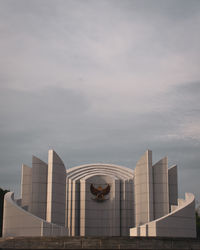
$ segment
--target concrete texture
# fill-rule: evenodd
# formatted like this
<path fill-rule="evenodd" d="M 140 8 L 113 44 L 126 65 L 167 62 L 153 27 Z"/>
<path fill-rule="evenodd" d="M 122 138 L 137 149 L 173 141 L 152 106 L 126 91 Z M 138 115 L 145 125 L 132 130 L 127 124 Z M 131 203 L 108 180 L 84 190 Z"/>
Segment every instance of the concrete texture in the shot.
<path fill-rule="evenodd" d="M 80 214 L 80 230 L 83 236 L 85 235 L 96 236 L 120 236 L 120 222 L 118 218 L 120 218 L 120 191 L 119 193 L 120 185 L 119 180 L 118 180 L 112 176 L 104 175 L 88 175 L 85 179 L 81 179 L 81 188 L 80 186 L 81 194 L 80 200 L 81 204 L 81 209 L 84 205 L 85 212 Z M 90 185 L 94 183 L 96 186 L 100 186 L 104 188 L 109 184 L 111 186 L 111 190 L 109 194 L 105 197 L 105 201 L 101 202 L 96 201 L 94 195 L 90 191 Z M 84 194 L 84 197 L 82 197 L 82 194 Z M 85 190 L 82 191 L 83 187 Z"/>
<path fill-rule="evenodd" d="M 196 223 L 194 211 L 195 207 L 195 202 L 194 195 L 192 194 L 186 193 L 185 198 L 185 200 L 180 200 L 180 201 L 177 207 L 170 213 L 160 218 L 153 221 L 140 226 L 139 227 L 130 229 L 130 236 L 148 236 L 153 237 L 151 236 L 179 237 L 187 237 L 196 238 Z"/>
<path fill-rule="evenodd" d="M 152 153 L 149 149 L 140 159 L 137 163 L 136 166 L 134 173 L 135 174 L 134 183 L 134 187 L 135 195 L 134 193 L 135 201 L 135 224 L 136 226 L 141 225 L 152 220 L 153 220 L 154 216 L 153 211 L 153 186 L 152 165 Z"/>
<path fill-rule="evenodd" d="M 177 205 L 178 199 L 178 185 L 177 181 L 178 183 L 177 170 L 177 166 L 175 165 L 171 167 L 168 170 L 168 176 L 169 192 L 169 209 L 171 212 L 171 206 Z"/>
<path fill-rule="evenodd" d="M 33 156 L 32 159 L 32 194 L 31 213 L 45 220 L 46 218 L 47 197 L 47 177 L 48 165 L 37 157 Z"/>
<path fill-rule="evenodd" d="M 154 203 L 153 201 L 154 209 L 154 219 L 160 218 L 161 217 L 169 213 L 169 196 L 168 177 L 168 162 L 167 157 L 165 157 L 158 162 L 152 166 L 153 172 L 153 193 Z"/>
<path fill-rule="evenodd" d="M 144 250 L 148 249 L 151 250 L 192 250 L 200 250 L 200 241 L 198 240 L 186 238 L 185 239 L 175 238 L 168 238 L 154 237 L 150 238 L 144 237 L 20 237 L 14 238 L 10 237 L 8 238 L 0 238 L 0 248 L 3 249 L 121 249 Z"/>
<path fill-rule="evenodd" d="M 34 215 L 25 210 L 19 206 L 18 206 L 14 200 L 14 194 L 11 192 L 7 193 L 6 194 L 4 200 L 4 205 L 3 226 L 3 237 L 7 237 L 11 235 L 14 236 L 19 236 L 23 235 L 24 236 L 61 236 L 68 235 L 68 230 L 65 228 L 61 226 L 55 224 L 49 223 Z"/>
<path fill-rule="evenodd" d="M 65 225 L 65 218 L 66 186 L 66 170 L 64 164 L 60 158 L 56 153 L 55 151 L 51 150 L 49 150 L 48 159 L 48 174 L 47 195 L 47 210 L 46 219 L 48 222 L 55 223 L 59 225 Z"/>
<path fill-rule="evenodd" d="M 21 206 L 24 207 L 29 211 L 31 211 L 32 195 L 32 168 L 28 167 L 27 165 L 23 164 L 22 167 L 21 188 Z"/>

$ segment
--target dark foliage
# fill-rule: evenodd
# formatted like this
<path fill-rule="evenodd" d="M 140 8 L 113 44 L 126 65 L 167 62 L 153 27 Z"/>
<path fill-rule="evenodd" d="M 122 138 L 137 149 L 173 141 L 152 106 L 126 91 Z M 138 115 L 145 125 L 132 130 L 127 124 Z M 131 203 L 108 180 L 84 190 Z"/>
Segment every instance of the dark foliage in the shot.
<path fill-rule="evenodd" d="M 200 240 L 200 217 L 196 211 L 196 224 L 197 238 L 199 238 Z"/>
<path fill-rule="evenodd" d="M 4 190 L 0 188 L 0 238 L 2 235 L 2 229 L 3 215 L 3 210 L 4 196 L 7 192 L 10 192 L 8 190 Z"/>

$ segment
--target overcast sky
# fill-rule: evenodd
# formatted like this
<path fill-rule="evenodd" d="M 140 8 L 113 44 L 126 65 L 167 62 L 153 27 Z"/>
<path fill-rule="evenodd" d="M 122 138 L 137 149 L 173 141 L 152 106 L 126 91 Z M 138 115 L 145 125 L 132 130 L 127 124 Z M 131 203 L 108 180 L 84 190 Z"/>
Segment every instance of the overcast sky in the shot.
<path fill-rule="evenodd" d="M 193 192 L 200 202 L 200 57 L 200 0 L 194 0 L 130 0 L 100 0 L 66 0 L 44 1 L 0 0 L 0 186 L 12 190 L 19 194 L 20 186 L 21 164 L 31 165 L 32 154 L 47 162 L 47 152 L 51 147 L 61 156 L 67 168 L 84 163 L 102 162 L 119 164 L 134 169 L 137 161 L 147 149 L 153 150 L 153 163 L 167 155 L 169 159 L 169 165 L 178 164 L 179 193 L 181 197 L 187 192 Z"/>

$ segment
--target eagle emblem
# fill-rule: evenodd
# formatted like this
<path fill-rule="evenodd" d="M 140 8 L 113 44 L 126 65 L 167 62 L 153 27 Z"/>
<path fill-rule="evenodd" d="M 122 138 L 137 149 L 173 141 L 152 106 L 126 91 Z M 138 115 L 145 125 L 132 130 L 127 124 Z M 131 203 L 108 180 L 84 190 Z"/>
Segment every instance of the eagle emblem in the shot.
<path fill-rule="evenodd" d="M 90 190 L 92 194 L 96 196 L 94 199 L 94 200 L 98 201 L 102 201 L 107 200 L 103 197 L 108 194 L 109 194 L 110 190 L 110 185 L 108 184 L 106 188 L 103 189 L 100 185 L 98 188 L 95 188 L 93 184 L 90 185 Z"/>

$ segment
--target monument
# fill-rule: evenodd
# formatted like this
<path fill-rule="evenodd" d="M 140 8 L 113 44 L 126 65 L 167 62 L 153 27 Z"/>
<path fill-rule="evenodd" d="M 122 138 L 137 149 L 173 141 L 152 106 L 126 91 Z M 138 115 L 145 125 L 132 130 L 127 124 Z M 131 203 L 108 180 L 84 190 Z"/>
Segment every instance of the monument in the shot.
<path fill-rule="evenodd" d="M 152 165 L 152 152 L 148 149 L 137 163 L 134 170 L 129 168 L 112 164 L 104 164 L 100 163 L 77 166 L 66 170 L 64 164 L 55 151 L 49 149 L 48 158 L 48 164 L 34 156 L 32 159 L 32 168 L 26 165 L 22 165 L 21 199 L 14 199 L 14 193 L 10 192 L 6 194 L 4 200 L 3 233 L 3 237 L 14 236 L 151 236 L 174 237 L 196 237 L 195 206 L 195 199 L 193 194 L 185 193 L 185 199 L 178 199 L 177 172 L 177 166 L 175 165 L 168 168 L 168 161 L 167 157 Z"/>

